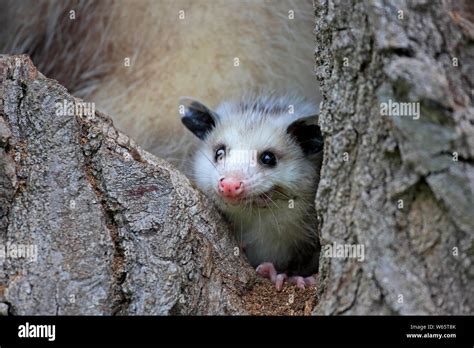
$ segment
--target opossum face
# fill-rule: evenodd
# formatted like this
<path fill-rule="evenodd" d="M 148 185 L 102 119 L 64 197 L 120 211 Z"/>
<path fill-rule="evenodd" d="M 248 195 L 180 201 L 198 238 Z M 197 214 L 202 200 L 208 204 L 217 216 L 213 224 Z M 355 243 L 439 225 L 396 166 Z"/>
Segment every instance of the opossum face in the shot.
<path fill-rule="evenodd" d="M 257 212 L 262 208 L 286 208 L 297 200 L 312 201 L 316 189 L 318 169 L 315 162 L 315 156 L 321 152 L 323 143 L 316 116 L 303 117 L 288 114 L 286 108 L 254 104 L 223 104 L 215 112 L 195 101 L 182 100 L 182 104 L 188 104 L 182 122 L 204 142 L 196 154 L 193 171 L 196 184 L 215 201 L 222 210 L 230 213 L 245 210 Z"/>

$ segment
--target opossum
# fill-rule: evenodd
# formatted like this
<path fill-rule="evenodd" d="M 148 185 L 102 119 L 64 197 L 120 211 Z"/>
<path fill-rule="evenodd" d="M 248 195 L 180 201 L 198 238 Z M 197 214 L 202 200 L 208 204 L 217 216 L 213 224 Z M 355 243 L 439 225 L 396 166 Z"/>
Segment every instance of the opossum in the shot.
<path fill-rule="evenodd" d="M 253 169 L 269 173 L 265 183 L 260 183 L 260 189 L 267 189 L 273 202 L 268 203 L 265 197 L 255 206 L 224 205 L 223 200 L 216 195 L 216 202 L 236 223 L 246 253 L 251 263 L 257 265 L 266 254 L 275 254 L 269 259 L 277 268 L 264 263 L 258 273 L 266 273 L 281 287 L 284 275 L 276 276 L 277 271 L 306 277 L 317 269 L 317 242 L 313 203 L 317 182 L 317 164 L 312 166 L 314 154 L 306 148 L 313 140 L 301 140 L 310 133 L 301 130 L 307 122 L 302 119 L 293 125 L 292 132 L 285 134 L 291 120 L 315 113 L 313 105 L 320 100 L 318 83 L 314 76 L 314 17 L 312 0 L 217 0 L 195 1 L 189 0 L 95 1 L 25 0 L 0 0 L 0 52 L 8 54 L 28 53 L 40 71 L 48 77 L 56 79 L 74 95 L 96 104 L 96 108 L 112 116 L 115 124 L 145 149 L 171 162 L 195 179 L 206 194 L 214 194 L 205 184 L 204 175 L 213 173 L 210 167 L 199 176 L 196 170 L 187 171 L 190 151 L 199 143 L 181 125 L 176 115 L 176 100 L 182 95 L 195 95 L 214 105 L 227 98 L 234 99 L 247 91 L 260 97 L 253 101 L 243 98 L 244 105 L 255 105 L 240 113 L 250 122 L 251 116 L 264 115 L 262 105 L 273 111 L 256 123 L 265 127 L 248 125 L 248 133 L 262 134 L 261 141 L 273 129 L 272 144 L 281 152 L 273 152 L 278 163 L 272 168 L 264 168 L 260 163 Z M 265 231 L 285 231 L 287 238 L 265 244 L 264 252 L 256 249 L 265 239 L 251 241 L 259 236 L 248 233 L 257 229 L 256 224 L 266 224 Z M 223 120 L 214 119 L 217 131 L 239 103 L 225 103 L 215 111 Z M 262 89 L 285 95 L 288 90 L 301 97 L 265 98 Z M 208 143 L 217 132 L 212 131 L 204 143 Z M 295 113 L 284 112 L 291 104 Z M 306 279 L 290 278 L 302 284 Z M 237 123 L 227 129 L 240 129 Z M 209 156 L 209 147 L 202 150 Z M 204 159 L 198 155 L 205 170 Z M 264 186 L 274 182 L 274 187 Z"/>
<path fill-rule="evenodd" d="M 220 210 L 228 216 L 234 227 L 235 235 L 252 266 L 256 267 L 257 273 L 272 280 L 279 291 L 286 279 L 302 288 L 313 285 L 315 281 L 312 275 L 317 272 L 320 248 L 314 209 L 314 200 L 322 157 L 323 139 L 318 123 L 318 108 L 299 97 L 290 94 L 282 96 L 248 96 L 238 101 L 223 102 L 214 111 L 198 101 L 188 98 L 181 98 L 182 123 L 203 142 L 194 157 L 192 176 L 198 187 L 212 199 Z"/>

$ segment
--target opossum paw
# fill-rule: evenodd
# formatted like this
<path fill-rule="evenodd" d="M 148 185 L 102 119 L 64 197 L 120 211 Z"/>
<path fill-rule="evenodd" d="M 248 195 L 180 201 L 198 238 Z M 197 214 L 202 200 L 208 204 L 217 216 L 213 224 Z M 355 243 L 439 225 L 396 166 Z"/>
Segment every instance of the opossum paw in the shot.
<path fill-rule="evenodd" d="M 277 290 L 277 291 L 281 291 L 282 288 L 284 283 L 288 278 L 286 274 L 282 273 L 278 274 L 273 264 L 269 262 L 267 262 L 259 265 L 256 269 L 257 274 L 265 278 L 269 279 L 274 283 Z"/>
<path fill-rule="evenodd" d="M 277 276 L 277 272 L 274 266 L 271 262 L 267 262 L 260 264 L 256 269 L 257 274 L 265 278 L 269 279 L 273 282 L 275 282 Z"/>
<path fill-rule="evenodd" d="M 316 281 L 314 277 L 312 276 L 307 277 L 297 276 L 291 276 L 289 279 L 289 283 L 292 284 L 296 285 L 296 287 L 301 289 L 305 289 L 306 286 L 310 287 L 314 287 L 316 285 Z"/>

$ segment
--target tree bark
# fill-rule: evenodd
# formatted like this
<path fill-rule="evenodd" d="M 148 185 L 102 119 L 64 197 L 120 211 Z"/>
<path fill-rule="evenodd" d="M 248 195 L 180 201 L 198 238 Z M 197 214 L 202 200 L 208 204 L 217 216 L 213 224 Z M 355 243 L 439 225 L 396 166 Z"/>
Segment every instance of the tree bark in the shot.
<path fill-rule="evenodd" d="M 252 284 L 254 272 L 234 249 L 236 245 L 222 218 L 202 194 L 193 188 L 187 178 L 167 163 L 142 150 L 129 138 L 115 129 L 110 119 L 98 113 L 90 117 L 80 115 L 57 116 L 56 102 L 81 102 L 68 94 L 65 88 L 41 75 L 26 56 L 0 56 L 0 246 L 9 253 L 0 258 L 0 312 L 12 314 L 74 315 L 86 314 L 244 314 L 241 293 Z M 21 246 L 37 247 L 37 258 L 11 254 Z"/>
<path fill-rule="evenodd" d="M 316 201 L 323 247 L 320 270 L 319 303 L 313 314 L 473 314 L 474 208 L 474 116 L 473 99 L 474 75 L 474 11 L 468 1 L 413 1 L 316 1 L 316 74 L 321 83 L 323 98 L 320 120 L 325 137 L 325 157 Z M 94 117 L 56 115 L 56 102 L 81 102 L 69 95 L 63 87 L 39 74 L 26 56 L 0 57 L 0 246 L 37 246 L 37 260 L 0 256 L 0 314 L 247 314 L 242 296 L 253 284 L 254 272 L 234 250 L 236 245 L 223 219 L 206 199 L 172 166 L 140 149 L 132 140 L 114 128 L 109 118 L 97 112 Z M 420 103 L 421 118 L 381 116 L 381 104 L 387 101 Z M 348 257 L 325 257 L 325 246 L 363 245 L 365 260 Z"/>
<path fill-rule="evenodd" d="M 317 75 L 322 87 L 321 127 L 326 137 L 324 162 L 316 201 L 323 245 L 357 244 L 365 246 L 365 261 L 358 261 L 353 258 L 323 257 L 320 271 L 323 282 L 320 302 L 313 314 L 472 314 L 474 307 L 473 287 L 474 227 L 474 116 L 473 99 L 474 77 L 474 7 L 470 1 L 404 1 L 378 0 L 370 1 L 316 0 Z M 381 116 L 381 104 L 390 100 L 398 102 L 418 102 L 421 108 L 421 118 Z"/>

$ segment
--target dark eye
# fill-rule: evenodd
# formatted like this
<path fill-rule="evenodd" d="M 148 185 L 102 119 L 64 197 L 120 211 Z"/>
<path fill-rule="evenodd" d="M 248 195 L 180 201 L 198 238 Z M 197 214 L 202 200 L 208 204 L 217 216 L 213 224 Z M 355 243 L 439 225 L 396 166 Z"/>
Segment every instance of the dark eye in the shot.
<path fill-rule="evenodd" d="M 260 156 L 260 161 L 263 165 L 267 165 L 272 167 L 276 165 L 276 157 L 273 153 L 269 151 L 264 151 Z"/>
<path fill-rule="evenodd" d="M 224 158 L 225 154 L 226 154 L 226 150 L 225 146 L 221 146 L 216 150 L 215 154 L 215 158 L 214 159 L 216 162 Z"/>

